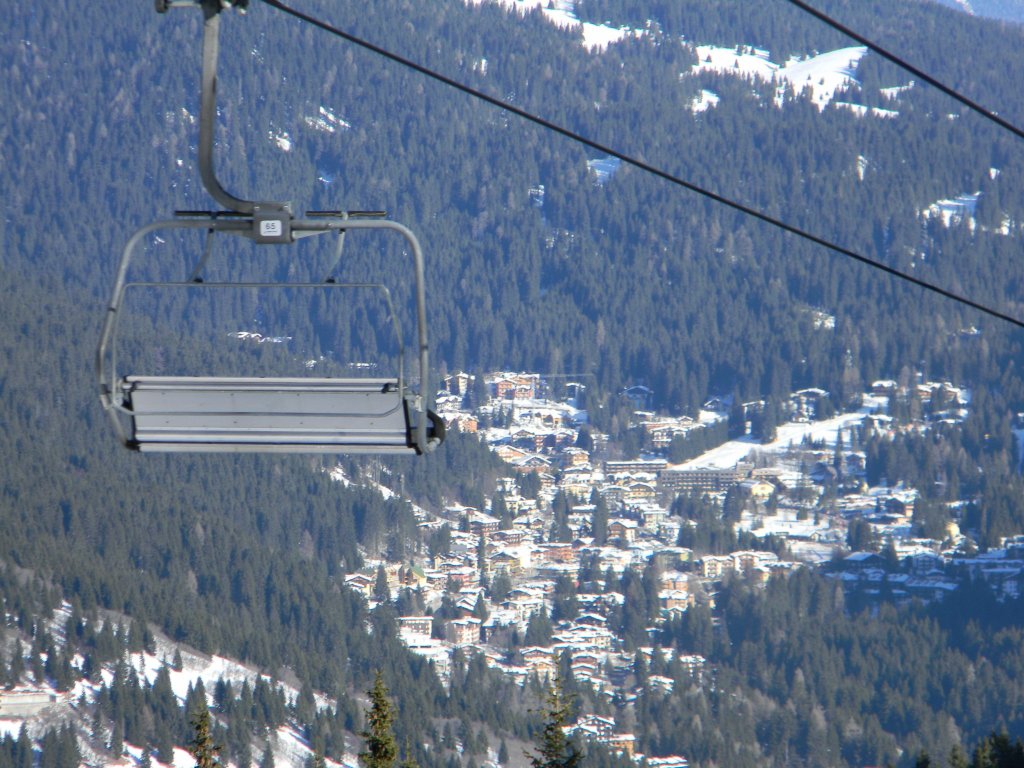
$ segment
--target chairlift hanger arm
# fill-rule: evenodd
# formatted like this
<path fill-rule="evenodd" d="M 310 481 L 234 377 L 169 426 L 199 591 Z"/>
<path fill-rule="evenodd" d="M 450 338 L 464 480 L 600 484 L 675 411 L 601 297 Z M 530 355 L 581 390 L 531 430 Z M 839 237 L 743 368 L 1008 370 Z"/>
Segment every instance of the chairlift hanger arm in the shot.
<path fill-rule="evenodd" d="M 291 215 L 290 202 L 256 202 L 240 198 L 227 191 L 217 178 L 214 163 L 215 128 L 217 87 L 217 70 L 219 54 L 219 28 L 221 11 L 227 8 L 234 7 L 244 12 L 249 0 L 156 0 L 156 11 L 163 12 L 172 7 L 184 7 L 201 8 L 204 14 L 198 158 L 200 176 L 204 187 L 215 201 L 229 211 L 246 215 L 259 215 L 261 211 L 273 214 L 279 219 L 282 214 Z M 283 242 L 288 236 L 288 227 L 282 227 L 281 233 L 270 242 Z M 257 222 L 256 237 L 260 237 L 262 233 Z"/>

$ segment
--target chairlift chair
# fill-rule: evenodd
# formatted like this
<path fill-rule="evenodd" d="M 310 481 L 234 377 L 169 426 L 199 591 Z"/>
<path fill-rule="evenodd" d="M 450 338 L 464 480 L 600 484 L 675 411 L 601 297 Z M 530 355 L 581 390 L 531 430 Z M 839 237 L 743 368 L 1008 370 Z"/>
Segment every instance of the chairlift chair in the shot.
<path fill-rule="evenodd" d="M 152 452 L 378 453 L 425 455 L 444 441 L 444 422 L 428 408 L 428 355 L 423 256 L 419 242 L 411 230 L 401 224 L 371 215 L 334 211 L 308 213 L 306 219 L 295 219 L 288 203 L 257 203 L 236 198 L 222 188 L 214 173 L 212 156 L 219 22 L 222 0 L 174 0 L 157 4 L 157 11 L 179 6 L 200 7 L 204 12 L 202 93 L 200 120 L 199 167 L 205 189 L 228 211 L 179 211 L 175 218 L 144 226 L 132 235 L 123 252 L 96 355 L 96 367 L 102 403 L 122 444 L 135 451 Z M 127 289 L 137 285 L 244 288 L 284 285 L 302 288 L 334 286 L 330 272 L 321 283 L 264 283 L 206 284 L 201 279 L 215 234 L 245 237 L 259 243 L 293 243 L 297 238 L 334 233 L 338 236 L 337 262 L 347 231 L 380 230 L 400 234 L 408 244 L 414 263 L 420 393 L 410 389 L 402 362 L 394 376 L 378 378 L 260 377 L 232 376 L 159 376 L 117 371 L 117 331 Z M 166 229 L 206 230 L 208 248 L 190 276 L 180 281 L 134 283 L 127 280 L 133 256 L 147 236 Z"/>

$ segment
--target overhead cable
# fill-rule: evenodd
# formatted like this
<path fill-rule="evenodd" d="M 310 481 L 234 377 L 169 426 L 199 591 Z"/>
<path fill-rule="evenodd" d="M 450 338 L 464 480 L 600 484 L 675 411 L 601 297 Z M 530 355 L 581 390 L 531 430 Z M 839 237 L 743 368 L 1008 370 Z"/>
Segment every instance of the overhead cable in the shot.
<path fill-rule="evenodd" d="M 319 19 L 285 5 L 281 0 L 261 0 L 266 4 L 294 17 L 446 85 L 572 140 L 725 206 L 868 266 L 1023 329 L 1024 321 L 935 284 L 921 279 L 821 237 L 729 198 L 704 188 L 618 150 L 590 139 L 566 128 L 457 81 L 436 71 L 360 38 Z"/>
<path fill-rule="evenodd" d="M 992 111 L 984 107 L 911 64 L 901 57 L 891 52 L 802 0 L 785 0 L 794 6 L 811 15 L 845 35 L 856 41 L 957 101 L 983 117 L 991 121 L 1020 138 L 1024 139 L 1024 130 L 1011 123 Z"/>

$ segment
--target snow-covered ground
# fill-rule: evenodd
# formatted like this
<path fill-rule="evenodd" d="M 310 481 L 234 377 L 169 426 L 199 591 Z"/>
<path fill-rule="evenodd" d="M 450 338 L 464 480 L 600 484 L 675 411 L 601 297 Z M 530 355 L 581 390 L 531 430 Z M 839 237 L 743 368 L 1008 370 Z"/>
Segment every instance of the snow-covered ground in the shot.
<path fill-rule="evenodd" d="M 712 45 L 701 45 L 696 47 L 698 62 L 693 69 L 695 73 L 708 71 L 745 78 L 777 83 L 780 87 L 789 86 L 798 94 L 810 89 L 810 99 L 821 110 L 832 101 L 838 91 L 855 82 L 854 74 L 860 60 L 867 52 L 866 47 L 850 47 L 836 50 L 801 59 L 793 58 L 781 66 L 771 61 L 769 51 L 751 46 L 740 46 L 736 48 L 725 48 Z"/>
<path fill-rule="evenodd" d="M 821 110 L 833 100 L 837 91 L 855 82 L 854 75 L 860 60 L 867 52 L 866 47 L 850 47 L 832 51 L 808 58 L 802 61 L 791 60 L 777 72 L 777 79 L 792 86 L 798 94 L 810 87 L 812 100 Z"/>
<path fill-rule="evenodd" d="M 379 492 L 384 499 L 391 499 L 397 495 L 394 491 L 381 483 L 363 478 L 358 483 L 372 488 Z M 342 467 L 336 466 L 327 471 L 331 480 L 341 483 L 344 487 L 348 487 L 354 484 L 352 480 L 347 477 Z M 410 501 L 408 501 L 415 517 L 419 520 L 432 519 L 434 516 L 426 509 Z"/>
<path fill-rule="evenodd" d="M 621 159 L 609 156 L 604 158 L 596 159 L 587 161 L 587 165 L 590 172 L 594 174 L 598 183 L 603 184 L 607 182 L 621 166 Z"/>
<path fill-rule="evenodd" d="M 883 97 L 892 100 L 898 99 L 903 93 L 908 91 L 914 87 L 915 83 L 912 79 L 907 85 L 883 88 L 879 91 Z"/>
<path fill-rule="evenodd" d="M 748 78 L 754 78 L 766 81 L 771 81 L 780 67 L 770 60 L 770 51 L 752 46 L 740 46 L 739 49 L 722 47 L 711 45 L 698 45 L 695 50 L 699 61 L 692 71 L 697 72 L 708 71 Z"/>
<path fill-rule="evenodd" d="M 24 720 L 15 718 L 9 719 L 0 719 L 0 736 L 8 736 L 17 737 Z"/>
<path fill-rule="evenodd" d="M 973 229 L 975 225 L 974 217 L 980 192 L 960 194 L 954 198 L 938 200 L 923 210 L 920 214 L 926 219 L 939 218 L 944 226 L 948 227 L 956 223 L 966 222 Z"/>
<path fill-rule="evenodd" d="M 788 542 L 789 550 L 797 560 L 809 563 L 824 563 L 829 561 L 833 557 L 835 549 L 834 545 L 828 543 L 809 541 L 792 540 Z"/>
<path fill-rule="evenodd" d="M 351 128 L 351 124 L 334 113 L 334 111 L 324 106 L 320 106 L 316 116 L 308 116 L 304 118 L 304 123 L 309 127 L 318 131 L 333 134 L 340 130 L 347 130 Z"/>
<path fill-rule="evenodd" d="M 290 152 L 293 146 L 293 142 L 290 135 L 285 131 L 270 131 L 268 134 L 269 139 L 280 149 L 285 152 Z"/>
<path fill-rule="evenodd" d="M 154 682 L 161 668 L 168 669 L 172 690 L 182 704 L 189 689 L 202 680 L 211 706 L 215 684 L 220 679 L 231 682 L 236 689 L 246 680 L 252 685 L 261 673 L 255 668 L 221 656 L 208 656 L 177 646 L 162 636 L 157 636 L 155 653 L 134 653 L 127 658 L 141 681 Z M 67 709 L 84 696 L 86 700 L 95 699 L 102 683 L 80 679 L 68 693 L 60 693 L 48 686 L 32 686 L 31 690 L 44 692 L 55 697 L 55 701 L 36 717 L 0 719 L 0 737 L 10 734 L 16 737 L 23 723 L 27 723 L 33 737 L 38 738 L 40 728 L 52 726 L 54 708 Z M 286 725 L 278 729 L 272 744 L 275 762 L 278 768 L 304 768 L 312 752 L 310 745 L 296 729 Z M 113 762 L 107 755 L 103 764 L 135 768 L 141 764 L 143 751 L 141 746 L 125 743 L 125 756 Z M 194 768 L 195 760 L 184 748 L 175 747 L 173 767 L 151 758 L 154 768 Z M 67 604 L 56 611 L 49 626 L 56 638 L 62 638 L 62 629 L 70 613 Z M 343 763 L 327 760 L 329 768 L 356 768 L 358 761 L 355 754 L 346 754 Z M 283 688 L 286 698 L 292 702 L 299 692 L 290 686 L 277 682 Z M 335 706 L 334 701 L 318 693 L 316 701 L 318 707 Z M 102 682 L 109 685 L 113 680 L 113 674 L 109 669 L 102 672 Z M 175 669 L 172 662 L 176 649 L 181 655 L 181 669 Z M 82 664 L 82 657 L 77 657 L 75 663 Z"/>
<path fill-rule="evenodd" d="M 764 453 L 769 452 L 778 452 L 809 439 L 815 441 L 823 441 L 827 445 L 833 445 L 840 430 L 847 430 L 863 421 L 868 414 L 873 413 L 879 409 L 881 403 L 876 399 L 866 397 L 864 406 L 857 412 L 843 414 L 827 420 L 810 422 L 792 422 L 781 425 L 777 428 L 777 439 L 771 443 L 763 444 L 749 437 L 729 441 L 703 454 L 695 459 L 672 467 L 685 470 L 701 468 L 729 469 L 735 466 L 737 462 L 744 460 L 754 450 Z"/>
<path fill-rule="evenodd" d="M 706 90 L 702 90 L 691 104 L 691 109 L 695 114 L 701 112 L 705 111 L 717 105 L 720 101 L 720 97 L 712 91 Z"/>
<path fill-rule="evenodd" d="M 635 30 L 625 27 L 617 28 L 580 21 L 575 14 L 575 0 L 556 0 L 552 3 L 547 0 L 466 0 L 467 5 L 479 5 L 486 1 L 499 4 L 508 10 L 524 15 L 538 9 L 548 21 L 559 28 L 582 33 L 582 45 L 590 51 L 603 51 L 610 45 L 620 41 L 629 36 L 638 36 L 643 34 L 642 30 Z"/>
<path fill-rule="evenodd" d="M 857 173 L 859 181 L 863 181 L 865 176 L 866 171 L 870 165 L 869 159 L 862 155 L 858 155 L 856 163 L 857 163 Z"/>
<path fill-rule="evenodd" d="M 869 115 L 882 118 L 894 118 L 900 116 L 898 111 L 874 107 L 868 107 L 863 105 L 847 102 L 842 102 L 836 101 L 834 103 L 836 107 L 847 109 L 860 117 Z"/>
<path fill-rule="evenodd" d="M 778 514 L 770 516 L 764 515 L 746 515 L 737 525 L 738 530 L 753 530 L 757 536 L 765 536 L 772 534 L 783 536 L 787 538 L 809 539 L 813 534 L 822 534 L 828 531 L 830 522 L 823 517 L 816 523 L 813 516 L 808 516 L 804 519 L 799 519 L 797 512 L 792 510 L 780 510 Z"/>
<path fill-rule="evenodd" d="M 981 190 L 976 192 L 960 194 L 953 198 L 941 199 L 921 210 L 920 214 L 926 220 L 937 219 L 946 227 L 965 223 L 973 233 L 978 225 L 975 216 L 978 202 L 981 196 Z M 1016 227 L 1013 218 L 1004 214 L 1001 223 L 993 228 L 983 227 L 983 231 L 987 231 L 1006 236 L 1010 236 Z M 1001 175 L 1000 169 L 990 168 L 988 172 L 990 179 L 995 180 Z"/>

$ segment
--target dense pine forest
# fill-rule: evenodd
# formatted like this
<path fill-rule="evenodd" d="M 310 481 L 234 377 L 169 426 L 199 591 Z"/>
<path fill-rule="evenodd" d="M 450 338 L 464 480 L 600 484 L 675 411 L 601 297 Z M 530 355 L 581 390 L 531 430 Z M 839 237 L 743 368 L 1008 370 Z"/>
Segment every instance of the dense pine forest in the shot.
<path fill-rule="evenodd" d="M 539 729 L 540 685 L 519 688 L 474 659 L 461 659 L 448 688 L 396 638 L 394 606 L 373 610 L 340 583 L 372 554 L 401 560 L 422 547 L 410 501 L 331 481 L 323 458 L 137 456 L 118 449 L 99 405 L 92 358 L 120 250 L 134 228 L 182 209 L 210 208 L 196 171 L 200 14 L 186 10 L 158 16 L 149 4 L 52 1 L 7 8 L 0 46 L 0 194 L 0 584 L 6 620 L 3 676 L 69 684 L 67 665 L 75 653 L 114 670 L 96 707 L 101 731 L 150 746 L 158 759 L 187 737 L 187 720 L 161 681 L 147 690 L 116 667 L 125 650 L 145 645 L 148 625 L 201 651 L 235 656 L 300 685 L 304 694 L 287 712 L 272 688 L 215 693 L 232 761 L 252 763 L 250 741 L 290 716 L 299 720 L 321 753 L 336 759 L 362 723 L 360 697 L 382 668 L 397 706 L 396 733 L 422 766 L 477 765 L 489 739 L 529 740 Z M 252 3 L 248 13 L 224 16 L 217 163 L 224 185 L 243 196 L 291 199 L 297 208 L 386 210 L 418 232 L 427 254 L 433 373 L 516 369 L 588 375 L 594 423 L 617 439 L 628 438 L 617 392 L 643 383 L 661 411 L 694 414 L 709 397 L 774 398 L 802 387 L 825 387 L 840 408 L 877 380 L 910 368 L 973 388 L 976 407 L 962 433 L 868 444 L 868 471 L 908 482 L 937 475 L 975 494 L 974 521 L 986 546 L 1024 529 L 1013 417 L 1024 409 L 1021 332 L 771 229 L 624 165 L 603 181 L 588 170 L 586 149 Z M 579 18 L 644 31 L 602 51 L 587 50 L 535 12 L 519 18 L 489 3 L 397 0 L 352 4 L 308 0 L 301 5 L 342 28 L 684 178 L 1019 317 L 1024 317 L 1019 259 L 1024 233 L 1024 144 L 920 84 L 887 97 L 912 78 L 869 54 L 839 100 L 899 111 L 899 117 L 859 116 L 833 105 L 820 111 L 793 88 L 775 105 L 775 86 L 721 74 L 691 75 L 698 43 L 766 48 L 776 63 L 851 44 L 780 0 L 578 0 Z M 740 582 L 724 586 L 722 623 L 699 611 L 658 638 L 665 647 L 706 655 L 718 672 L 711 687 L 658 660 L 633 672 L 673 676 L 674 694 L 652 692 L 636 701 L 636 731 L 645 750 L 686 754 L 699 766 L 923 764 L 1014 766 L 1023 730 L 1021 604 L 993 604 L 973 592 L 937 608 L 850 606 L 823 577 L 800 574 L 757 591 Z M 1018 83 L 1024 28 L 913 0 L 822 0 L 819 5 L 1017 124 L 1024 124 L 1024 101 Z M 419 505 L 481 504 L 508 469 L 473 437 L 456 432 L 427 460 L 343 460 L 346 476 L 383 475 Z M 403 328 L 412 326 L 407 273 L 396 248 L 360 248 L 352 238 L 339 277 L 395 285 Z M 196 339 L 204 323 L 156 316 L 126 334 L 141 360 L 167 362 L 146 343 L 155 334 L 171 355 L 205 364 L 211 354 Z M 361 347 L 373 317 L 339 329 L 332 315 L 297 358 Z M 973 226 L 922 215 L 935 201 L 980 191 Z M 66 601 L 73 607 L 67 646 L 51 653 L 34 624 Z M 290 331 L 287 307 L 270 302 L 258 317 L 232 298 L 223 310 L 256 328 Z M 29 768 L 25 739 L 0 740 L 0 764 Z M 58 766 L 77 762 L 65 732 L 56 730 L 44 750 Z M 13 638 L 29 638 L 50 669 L 22 670 Z M 704 88 L 721 97 L 715 108 L 695 113 L 691 103 Z M 130 618 L 137 630 L 103 629 L 107 610 Z M 271 271 L 305 270 L 276 251 L 265 259 Z M 572 693 L 599 712 L 614 706 L 582 687 Z M 333 711 L 309 705 L 313 689 L 334 697 Z M 931 492 L 936 503 L 958 498 L 948 484 Z M 219 363 L 256 357 L 237 348 Z M 595 750 L 587 766 L 614 762 Z"/>

